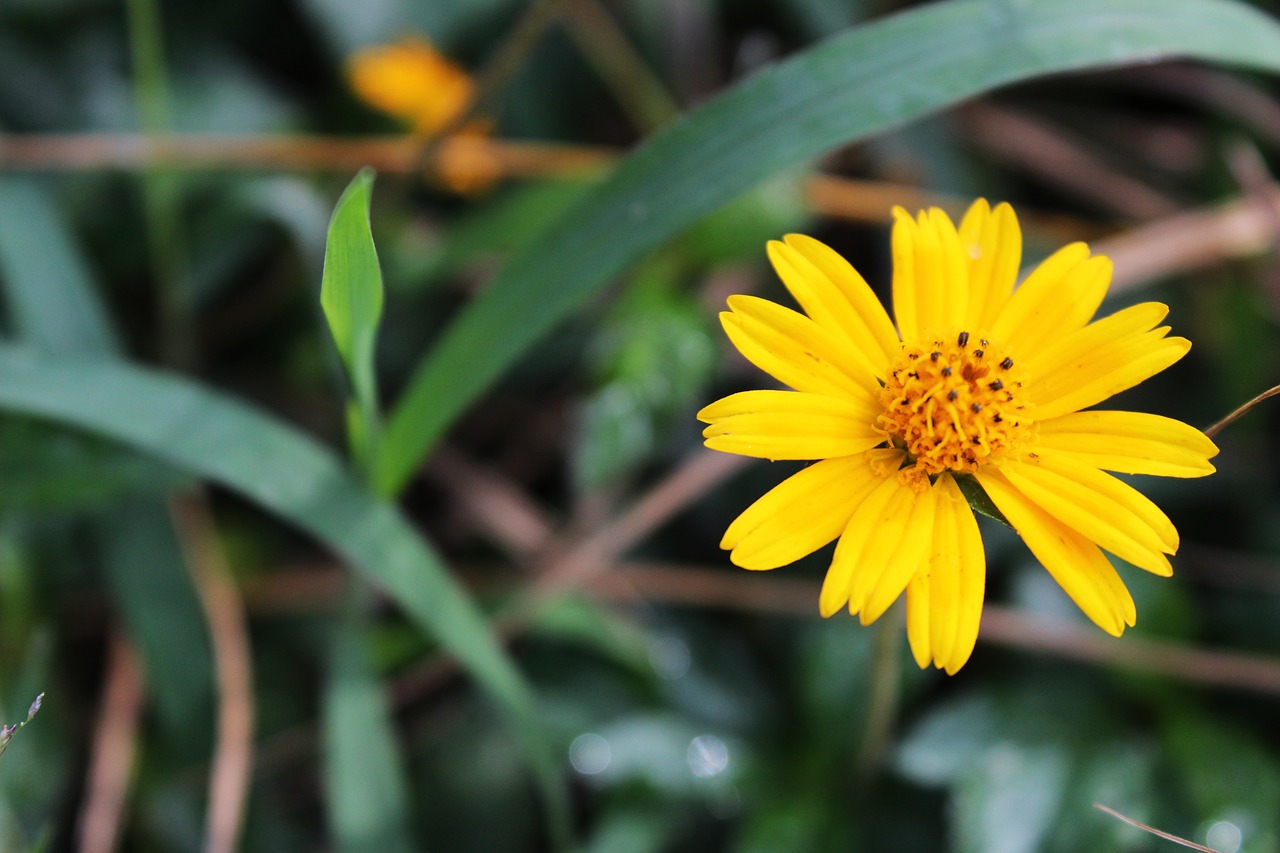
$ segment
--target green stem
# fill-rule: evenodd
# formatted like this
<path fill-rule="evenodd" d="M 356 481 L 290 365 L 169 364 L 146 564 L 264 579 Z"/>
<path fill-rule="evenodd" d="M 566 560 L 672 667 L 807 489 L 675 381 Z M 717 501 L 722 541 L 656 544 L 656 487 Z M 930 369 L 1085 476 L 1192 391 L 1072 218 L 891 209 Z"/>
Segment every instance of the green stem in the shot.
<path fill-rule="evenodd" d="M 567 6 L 566 23 L 586 57 L 617 98 L 619 103 L 638 130 L 646 133 L 664 125 L 680 114 L 680 106 L 655 72 L 650 68 L 619 26 L 597 0 L 575 0 Z"/>
<path fill-rule="evenodd" d="M 176 367 L 189 367 L 193 360 L 190 290 L 187 284 L 187 265 L 184 230 L 181 223 L 181 189 L 177 175 L 171 171 L 147 167 L 142 175 L 142 194 L 151 268 L 157 289 L 157 307 L 160 323 L 162 361 Z M 171 99 L 167 77 L 162 29 L 156 0 L 125 0 L 130 50 L 133 62 L 133 90 L 140 128 L 146 133 L 160 133 L 171 129 Z"/>
<path fill-rule="evenodd" d="M 869 785 L 878 769 L 888 748 L 892 729 L 900 698 L 900 637 L 903 630 L 902 605 L 897 603 L 875 623 L 871 659 L 870 684 L 868 694 L 868 707 L 864 731 L 856 759 L 855 776 L 857 783 L 864 788 Z"/>

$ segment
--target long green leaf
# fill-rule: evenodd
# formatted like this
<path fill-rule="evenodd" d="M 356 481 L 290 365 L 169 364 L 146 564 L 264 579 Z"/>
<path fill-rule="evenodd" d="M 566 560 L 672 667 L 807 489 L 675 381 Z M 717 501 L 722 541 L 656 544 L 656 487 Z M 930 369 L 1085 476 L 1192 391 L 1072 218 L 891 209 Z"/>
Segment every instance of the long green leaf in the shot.
<path fill-rule="evenodd" d="M 9 448 L 25 454 L 20 471 L 37 477 L 25 497 L 56 501 L 60 495 L 84 508 L 95 497 L 114 506 L 93 518 L 93 533 L 103 549 L 106 584 L 144 661 L 162 719 L 175 731 L 208 723 L 197 711 L 207 706 L 213 690 L 213 661 L 202 612 L 170 523 L 166 506 L 158 497 L 121 499 L 126 492 L 158 491 L 164 473 L 156 462 L 117 447 L 99 448 L 77 436 L 64 436 L 44 425 L 41 444 Z M 5 300 L 15 320 L 15 328 L 24 343 L 50 355 L 118 358 L 121 352 L 88 265 L 57 210 L 46 184 L 32 177 L 8 176 L 0 179 L 0 276 Z M 22 424 L 10 424 L 4 436 L 11 439 L 22 434 Z M 19 488 L 8 497 L 22 498 L 23 475 L 8 481 Z"/>
<path fill-rule="evenodd" d="M 348 599 L 346 613 L 334 637 L 328 686 L 324 689 L 323 708 L 327 801 L 337 849 L 343 853 L 410 853 L 414 850 L 409 817 L 408 783 L 396 739 L 390 707 L 384 689 L 366 652 L 368 630 L 362 617 L 367 609 L 369 595 L 355 594 Z"/>
<path fill-rule="evenodd" d="M 264 413 L 178 377 L 117 363 L 89 360 L 47 358 L 21 348 L 0 345 L 0 408 L 57 420 L 128 444 L 202 477 L 227 486 L 314 536 L 394 599 L 412 619 L 457 658 L 507 714 L 524 745 L 550 805 L 557 835 L 566 838 L 564 794 L 556 765 L 535 715 L 534 701 L 526 683 L 494 639 L 484 619 L 435 554 L 395 507 L 372 496 L 335 456 L 313 440 Z"/>
<path fill-rule="evenodd" d="M 89 269 L 69 235 L 44 184 L 32 177 L 7 176 L 0 180 L 0 279 L 4 280 L 6 301 L 12 313 L 17 333 L 28 343 L 50 353 L 64 354 L 93 352 L 111 355 L 119 349 L 107 316 L 95 294 Z"/>
<path fill-rule="evenodd" d="M 435 350 L 420 366 L 388 422 L 377 457 L 376 488 L 387 495 L 400 490 L 431 445 L 464 408 L 536 340 L 641 255 L 770 176 L 834 148 L 919 117 L 995 87 L 1042 74 L 1118 63 L 1181 56 L 1280 71 L 1280 25 L 1257 10 L 1229 0 L 960 0 L 941 2 L 851 30 L 756 74 L 654 136 L 616 169 L 612 176 L 511 259 L 489 288 L 453 322 Z"/>

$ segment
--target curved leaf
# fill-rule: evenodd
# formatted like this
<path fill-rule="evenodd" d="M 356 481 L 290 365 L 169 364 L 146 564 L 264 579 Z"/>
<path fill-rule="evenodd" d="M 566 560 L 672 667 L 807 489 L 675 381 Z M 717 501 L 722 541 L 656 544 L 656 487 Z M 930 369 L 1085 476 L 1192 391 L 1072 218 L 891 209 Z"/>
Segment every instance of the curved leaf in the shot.
<path fill-rule="evenodd" d="M 1280 71 L 1280 25 L 1256 9 L 1224 0 L 969 0 L 938 3 L 853 29 L 761 71 L 652 137 L 604 182 L 511 259 L 489 288 L 455 319 L 436 348 L 420 366 L 388 422 L 376 459 L 375 487 L 386 495 L 400 490 L 430 446 L 464 408 L 534 342 L 634 260 L 767 177 L 838 146 L 903 123 L 992 88 L 1045 73 L 1180 56 Z"/>
<path fill-rule="evenodd" d="M 424 630 L 436 638 L 476 678 L 514 724 L 550 802 L 553 819 L 562 820 L 566 813 L 557 767 L 545 743 L 531 693 L 468 596 L 455 583 L 440 560 L 395 507 L 372 496 L 329 451 L 310 438 L 259 411 L 178 377 L 117 363 L 67 358 L 46 358 L 30 350 L 0 344 L 0 408 L 53 419 L 123 442 L 235 491 L 314 536 L 389 595 Z M 568 834 L 563 824 L 554 828 L 562 839 Z"/>

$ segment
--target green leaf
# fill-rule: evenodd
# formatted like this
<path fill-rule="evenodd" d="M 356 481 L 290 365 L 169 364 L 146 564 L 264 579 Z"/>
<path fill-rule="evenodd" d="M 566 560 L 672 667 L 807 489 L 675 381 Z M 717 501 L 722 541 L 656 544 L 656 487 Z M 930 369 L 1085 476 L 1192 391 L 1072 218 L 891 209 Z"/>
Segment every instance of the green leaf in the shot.
<path fill-rule="evenodd" d="M 48 192 L 37 179 L 25 177 L 0 178 L 0 270 L 5 286 L 5 295 L 18 333 L 25 341 L 50 353 L 63 354 L 91 352 L 113 353 L 119 350 L 109 322 L 94 291 L 88 267 L 71 240 Z"/>
<path fill-rule="evenodd" d="M 367 168 L 357 174 L 338 201 L 329 225 L 322 278 L 320 302 L 352 389 L 354 411 L 349 419 L 353 450 L 361 460 L 376 439 L 377 417 L 377 396 L 374 369 L 375 344 L 383 306 L 383 284 L 369 218 L 373 171 Z"/>
<path fill-rule="evenodd" d="M 75 359 L 50 359 L 20 348 L 0 345 L 0 408 L 65 422 L 129 445 L 236 491 L 317 538 L 386 593 L 418 624 L 457 658 L 508 716 L 532 763 L 550 807 L 554 833 L 562 840 L 568 836 L 563 788 L 556 763 L 548 749 L 529 688 L 492 635 L 485 620 L 436 555 L 395 507 L 373 497 L 333 454 L 309 438 L 268 415 L 183 379 L 118 363 Z"/>
<path fill-rule="evenodd" d="M 1126 62 L 1181 56 L 1280 71 L 1280 25 L 1260 11 L 1229 0 L 1030 0 L 969 0 L 937 3 L 850 30 L 752 76 L 655 135 L 565 215 L 549 223 L 542 236 L 511 258 L 500 275 L 457 319 L 417 371 L 387 425 L 376 458 L 376 488 L 386 495 L 400 490 L 421 459 L 454 419 L 534 342 L 645 253 L 765 179 L 834 148 L 906 122 L 1001 85 L 1042 74 Z"/>
<path fill-rule="evenodd" d="M 409 832 L 408 787 L 384 689 L 366 653 L 367 627 L 360 615 L 366 604 L 367 595 L 355 595 L 349 600 L 348 617 L 340 620 L 338 635 L 334 637 L 328 686 L 324 695 L 325 776 L 330 823 L 334 828 L 338 850 L 348 853 L 410 853 L 416 848 Z"/>
<path fill-rule="evenodd" d="M 214 666 L 206 622 L 194 591 L 181 548 L 165 504 L 156 498 L 119 501 L 95 520 L 94 530 L 103 549 L 103 570 L 115 603 L 141 656 L 159 715 L 171 731 L 194 735 L 195 742 L 202 742 L 213 725 Z"/>
<path fill-rule="evenodd" d="M 0 472 L 6 485 L 0 504 L 24 502 L 35 506 L 109 504 L 111 509 L 95 520 L 94 534 L 103 549 L 106 583 L 150 676 L 150 686 L 164 721 L 176 730 L 208 722 L 196 712 L 209 705 L 214 667 L 203 615 L 160 494 L 178 484 L 174 473 L 148 458 L 64 429 L 9 419 L 0 428 Z M 4 294 L 22 339 L 40 351 L 55 355 L 118 357 L 120 351 L 89 267 L 56 210 L 52 196 L 39 180 L 11 177 L 0 180 L 0 265 L 4 278 Z M 136 497 L 150 492 L 150 501 Z"/>
<path fill-rule="evenodd" d="M 144 456 L 74 431 L 31 420 L 9 417 L 0 422 L 0 482 L 5 483 L 0 493 L 0 509 L 93 509 L 104 508 L 139 495 L 160 496 L 183 484 L 183 479 L 170 468 Z"/>
<path fill-rule="evenodd" d="M 979 482 L 970 475 L 960 475 L 955 477 L 956 482 L 971 508 L 976 512 L 993 520 L 1011 529 L 1015 529 L 987 494 Z"/>

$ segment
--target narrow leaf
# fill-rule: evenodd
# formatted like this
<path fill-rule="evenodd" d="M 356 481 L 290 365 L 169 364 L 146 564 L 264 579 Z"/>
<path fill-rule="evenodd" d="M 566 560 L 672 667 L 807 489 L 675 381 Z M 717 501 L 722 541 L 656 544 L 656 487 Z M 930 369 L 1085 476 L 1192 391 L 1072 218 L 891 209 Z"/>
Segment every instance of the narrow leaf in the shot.
<path fill-rule="evenodd" d="M 409 806 L 405 776 L 391 720 L 391 711 L 381 684 L 366 655 L 366 625 L 360 614 L 367 596 L 354 596 L 360 606 L 349 608 L 349 618 L 340 619 L 338 634 L 334 637 L 329 680 L 324 697 L 323 722 L 327 800 L 337 847 L 343 853 L 411 853 L 415 848 L 409 830 Z"/>
<path fill-rule="evenodd" d="M 1048 73 L 1165 57 L 1187 57 L 1280 71 L 1280 25 L 1264 13 L 1232 0 L 958 0 L 936 3 L 852 29 L 755 74 L 657 134 L 623 162 L 609 178 L 513 256 L 492 284 L 460 315 L 418 369 L 387 424 L 376 458 L 376 488 L 385 495 L 399 491 L 430 446 L 466 407 L 540 337 L 638 258 L 763 180 L 829 150 L 899 125 L 1001 85 Z"/>
<path fill-rule="evenodd" d="M 37 179 L 23 176 L 0 177 L 0 277 L 5 285 L 5 294 L 18 334 L 28 343 L 50 353 L 64 354 L 83 352 L 115 353 L 119 348 L 104 310 L 96 297 L 88 267 L 66 231 L 47 189 Z"/>
<path fill-rule="evenodd" d="M 213 661 L 203 616 L 160 495 L 177 480 L 151 459 L 44 425 L 9 422 L 4 426 L 5 452 L 0 452 L 0 472 L 12 468 L 14 476 L 7 476 L 5 501 L 26 499 L 37 504 L 112 505 L 94 520 L 93 532 L 103 551 L 106 585 L 143 660 L 162 719 L 174 730 L 206 723 L 197 711 L 206 707 L 213 689 Z M 89 266 L 63 221 L 47 186 L 33 177 L 0 177 L 0 276 L 19 337 L 34 348 L 50 355 L 117 358 L 120 349 Z"/>
<path fill-rule="evenodd" d="M 383 307 L 383 282 L 371 230 L 369 212 L 374 172 L 366 168 L 355 177 L 339 199 L 330 221 L 325 251 L 320 300 L 323 311 L 350 383 L 355 411 L 350 419 L 353 446 L 360 457 L 375 438 L 377 401 L 374 367 L 375 344 Z"/>

